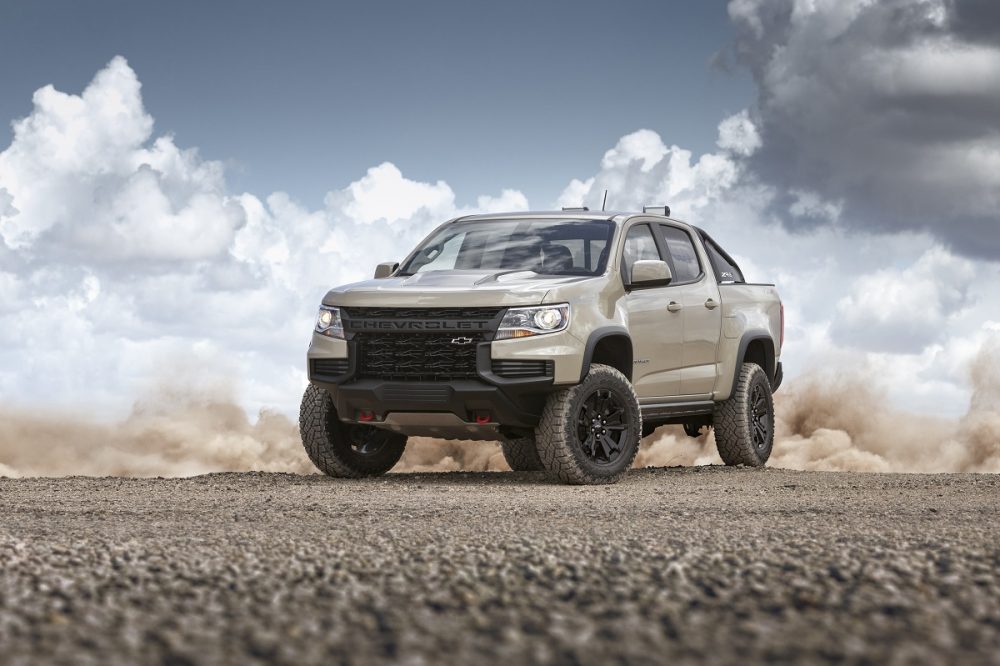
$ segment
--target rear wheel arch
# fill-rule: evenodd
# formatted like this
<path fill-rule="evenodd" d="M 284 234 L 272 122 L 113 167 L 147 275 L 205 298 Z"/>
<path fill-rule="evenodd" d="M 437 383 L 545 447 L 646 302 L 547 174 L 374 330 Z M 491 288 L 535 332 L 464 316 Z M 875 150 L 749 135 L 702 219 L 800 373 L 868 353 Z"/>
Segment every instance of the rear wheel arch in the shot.
<path fill-rule="evenodd" d="M 589 336 L 585 347 L 580 377 L 581 383 L 587 375 L 592 364 L 600 364 L 612 367 L 619 371 L 630 381 L 632 380 L 633 354 L 632 342 L 627 330 L 621 327 L 602 327 L 592 332 Z"/>
<path fill-rule="evenodd" d="M 734 369 L 730 391 L 734 390 L 739 378 L 743 363 L 755 363 L 762 368 L 773 387 L 776 366 L 774 342 L 770 334 L 765 331 L 748 331 L 742 336 L 734 362 Z"/>

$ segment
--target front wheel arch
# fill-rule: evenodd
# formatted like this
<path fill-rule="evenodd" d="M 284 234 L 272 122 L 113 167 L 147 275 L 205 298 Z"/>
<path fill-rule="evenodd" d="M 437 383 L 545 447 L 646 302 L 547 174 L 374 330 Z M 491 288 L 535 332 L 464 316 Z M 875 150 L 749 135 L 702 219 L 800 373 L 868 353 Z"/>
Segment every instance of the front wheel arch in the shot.
<path fill-rule="evenodd" d="M 584 351 L 580 377 L 580 383 L 584 380 L 593 365 L 598 364 L 604 365 L 614 368 L 620 372 L 631 382 L 632 377 L 633 359 L 633 347 L 629 333 L 625 328 L 617 326 L 609 326 L 596 329 L 589 335 Z"/>

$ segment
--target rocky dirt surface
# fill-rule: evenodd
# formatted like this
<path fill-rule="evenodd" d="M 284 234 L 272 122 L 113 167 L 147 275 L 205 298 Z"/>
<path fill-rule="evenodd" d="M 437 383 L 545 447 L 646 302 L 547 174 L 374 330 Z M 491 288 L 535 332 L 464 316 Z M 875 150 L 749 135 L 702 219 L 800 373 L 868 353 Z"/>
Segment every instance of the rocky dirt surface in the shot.
<path fill-rule="evenodd" d="M 633 471 L 621 484 L 608 487 L 571 487 L 545 484 L 539 475 L 506 473 L 399 474 L 364 482 L 279 474 L 222 474 L 183 479 L 0 479 L 0 662 L 5 664 L 232 663 L 570 663 L 1000 663 L 1000 475 L 862 475 L 705 467 Z"/>

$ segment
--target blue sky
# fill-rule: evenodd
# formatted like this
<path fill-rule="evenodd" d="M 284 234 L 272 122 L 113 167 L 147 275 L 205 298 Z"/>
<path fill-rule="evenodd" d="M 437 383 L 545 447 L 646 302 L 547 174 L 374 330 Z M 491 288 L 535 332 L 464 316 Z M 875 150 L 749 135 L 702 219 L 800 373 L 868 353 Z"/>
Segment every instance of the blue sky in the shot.
<path fill-rule="evenodd" d="M 519 188 L 534 205 L 549 206 L 570 177 L 583 177 L 617 138 L 640 128 L 652 129 L 671 142 L 702 152 L 712 149 L 719 120 L 749 105 L 754 91 L 749 75 L 712 68 L 710 59 L 734 37 L 724 2 L 466 2 L 109 2 L 6 0 L 0 7 L 0 120 L 30 114 L 32 92 L 49 82 L 61 91 L 77 93 L 115 55 L 124 55 L 142 81 L 145 104 L 155 112 L 157 133 L 172 133 L 180 145 L 198 146 L 205 158 L 225 160 L 231 189 L 261 192 L 284 190 L 308 205 L 319 205 L 326 191 L 358 177 L 371 165 L 390 160 L 412 179 L 449 182 L 461 202 L 497 188 Z M 0 145 L 10 142 L 10 128 L 4 127 Z"/>

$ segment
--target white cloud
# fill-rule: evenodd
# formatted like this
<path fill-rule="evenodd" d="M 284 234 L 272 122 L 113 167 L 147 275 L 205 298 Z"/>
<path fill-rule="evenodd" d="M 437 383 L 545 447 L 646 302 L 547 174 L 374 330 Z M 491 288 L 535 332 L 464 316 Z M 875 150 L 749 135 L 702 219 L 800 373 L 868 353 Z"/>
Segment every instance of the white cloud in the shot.
<path fill-rule="evenodd" d="M 424 209 L 431 214 L 445 214 L 454 209 L 454 194 L 450 187 L 442 181 L 432 184 L 418 182 L 406 179 L 395 165 L 386 162 L 370 169 L 363 178 L 350 184 L 343 192 L 328 195 L 327 206 L 336 207 L 343 202 L 344 212 L 348 217 L 364 224 L 370 224 L 378 219 L 392 223 L 410 219 Z"/>
<path fill-rule="evenodd" d="M 244 220 L 241 208 L 227 204 L 221 164 L 199 160 L 196 151 L 181 151 L 169 137 L 161 137 L 147 147 L 154 121 L 143 108 L 138 79 L 123 58 L 117 57 L 78 95 L 64 94 L 47 85 L 35 93 L 33 113 L 14 123 L 13 143 L 0 154 L 0 239 L 11 248 L 30 249 L 33 256 L 76 255 L 87 261 L 187 261 L 223 255 Z"/>
<path fill-rule="evenodd" d="M 689 209 L 701 207 L 738 181 L 741 165 L 727 153 L 703 155 L 694 162 L 692 152 L 675 145 L 668 148 L 656 132 L 643 129 L 620 138 L 615 147 L 605 153 L 599 173 L 585 180 L 573 179 L 558 198 L 557 204 L 561 206 L 587 205 L 593 209 L 599 209 L 602 203 L 604 190 L 608 190 L 608 210 L 635 210 L 644 205 L 658 205 L 670 202 L 671 208 L 681 205 Z M 729 118 L 720 125 L 720 140 L 728 142 L 743 130 L 734 129 L 734 123 Z M 726 140 L 721 137 L 723 130 L 726 134 Z"/>
<path fill-rule="evenodd" d="M 196 150 L 179 148 L 169 136 L 153 137 L 153 117 L 143 108 L 139 80 L 123 58 L 114 58 L 78 96 L 46 87 L 36 92 L 32 114 L 14 124 L 14 141 L 0 153 L 0 393 L 24 403 L 85 406 L 88 411 L 125 412 L 132 396 L 152 382 L 173 378 L 181 357 L 195 357 L 203 378 L 240 376 L 246 406 L 276 405 L 291 413 L 304 382 L 303 359 L 316 306 L 328 287 L 368 277 L 376 261 L 399 259 L 431 228 L 449 217 L 483 210 L 526 209 L 529 202 L 516 189 L 478 197 L 474 206 L 459 206 L 449 185 L 408 180 L 391 162 L 375 166 L 358 180 L 328 194 L 321 210 L 307 210 L 281 191 L 263 198 L 227 193 L 222 163 L 202 159 Z"/>
<path fill-rule="evenodd" d="M 717 145 L 721 148 L 743 157 L 749 156 L 755 152 L 761 147 L 762 143 L 758 130 L 750 118 L 747 109 L 723 120 L 720 124 Z"/>
<path fill-rule="evenodd" d="M 659 135 L 652 130 L 642 129 L 621 138 L 616 146 L 606 152 L 602 160 L 602 168 L 608 170 L 629 166 L 634 163 L 641 162 L 638 166 L 642 172 L 649 172 L 657 165 L 668 152 Z"/>
<path fill-rule="evenodd" d="M 499 196 L 483 195 L 478 196 L 475 208 L 461 210 L 460 214 L 510 212 L 524 211 L 529 209 L 529 204 L 527 199 L 524 194 L 519 191 L 511 189 L 504 189 Z"/>
<path fill-rule="evenodd" d="M 902 269 L 884 268 L 859 277 L 855 282 L 850 293 L 839 300 L 836 307 L 836 317 L 832 334 L 845 345 L 856 345 L 878 351 L 915 353 L 947 337 L 949 319 L 971 304 L 970 289 L 976 276 L 975 268 L 972 262 L 955 256 L 940 248 L 935 248 L 928 251 L 910 266 Z"/>
<path fill-rule="evenodd" d="M 592 189 L 594 184 L 594 179 L 592 178 L 583 181 L 574 178 L 559 196 L 554 208 L 573 207 L 582 207 L 584 199 L 588 196 Z"/>

